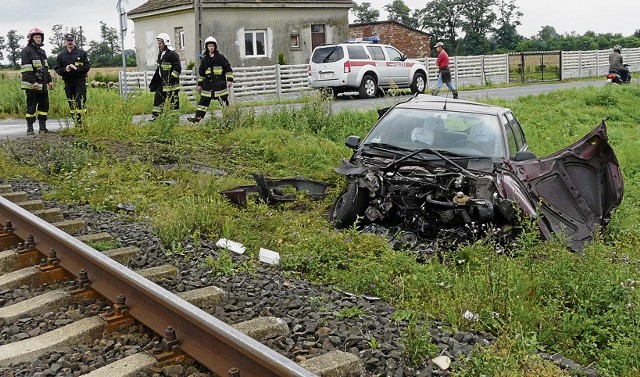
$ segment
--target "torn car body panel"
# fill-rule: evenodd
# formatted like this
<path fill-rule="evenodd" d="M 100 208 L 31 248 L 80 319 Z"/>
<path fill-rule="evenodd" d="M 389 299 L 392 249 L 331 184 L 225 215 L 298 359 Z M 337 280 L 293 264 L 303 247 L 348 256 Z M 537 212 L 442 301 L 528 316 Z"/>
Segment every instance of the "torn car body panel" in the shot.
<path fill-rule="evenodd" d="M 290 202 L 296 200 L 296 195 L 285 193 L 289 190 L 294 190 L 297 192 L 305 192 L 308 197 L 312 200 L 323 199 L 326 195 L 327 184 L 302 178 L 269 179 L 259 174 L 251 174 L 256 181 L 256 185 L 240 186 L 227 190 L 221 191 L 221 194 L 234 203 L 243 207 L 247 207 L 247 193 L 257 193 L 261 199 L 266 203 L 275 203 Z"/>
<path fill-rule="evenodd" d="M 552 233 L 564 232 L 569 240 L 571 249 L 581 250 L 585 243 L 590 241 L 597 227 L 606 226 L 610 221 L 612 211 L 621 203 L 623 195 L 623 183 L 622 174 L 615 154 L 608 142 L 604 120 L 600 125 L 574 144 L 560 151 L 546 157 L 522 162 L 511 162 L 515 173 L 528 189 L 535 203 L 540 203 L 539 210 L 544 219 L 540 226 L 543 234 L 547 239 Z"/>

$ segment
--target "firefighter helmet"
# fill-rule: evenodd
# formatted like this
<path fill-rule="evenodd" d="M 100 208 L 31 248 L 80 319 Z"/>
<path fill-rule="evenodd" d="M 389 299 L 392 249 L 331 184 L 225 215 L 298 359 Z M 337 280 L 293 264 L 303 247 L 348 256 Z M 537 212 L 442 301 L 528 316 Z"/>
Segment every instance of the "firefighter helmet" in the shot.
<path fill-rule="evenodd" d="M 614 46 L 613 50 L 618 52 L 621 53 L 622 51 L 622 47 L 619 45 L 615 45 L 617 46 Z"/>
<path fill-rule="evenodd" d="M 205 42 L 205 46 L 209 43 L 214 43 L 217 47 L 217 41 L 214 37 L 210 36 L 206 38 Z"/>
<path fill-rule="evenodd" d="M 32 37 L 37 34 L 41 35 L 42 39 L 42 42 L 44 42 L 44 32 L 39 28 L 35 27 L 28 32 L 27 38 L 28 42 L 30 42 L 32 41 Z"/>
<path fill-rule="evenodd" d="M 156 39 L 160 40 L 164 41 L 163 42 L 169 50 L 174 51 L 175 51 L 175 48 L 172 46 L 169 35 L 166 33 L 161 33 L 157 35 Z"/>

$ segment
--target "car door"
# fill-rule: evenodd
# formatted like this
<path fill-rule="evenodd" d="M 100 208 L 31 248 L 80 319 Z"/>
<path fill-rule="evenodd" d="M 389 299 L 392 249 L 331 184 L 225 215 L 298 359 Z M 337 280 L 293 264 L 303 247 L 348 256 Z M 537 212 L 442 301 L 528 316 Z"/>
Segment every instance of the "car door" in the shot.
<path fill-rule="evenodd" d="M 378 71 L 378 86 L 387 86 L 389 83 L 389 70 L 386 64 L 386 57 L 383 50 L 382 46 L 378 45 L 367 45 L 366 48 L 374 62 Z"/>
<path fill-rule="evenodd" d="M 592 241 L 592 236 L 597 227 L 608 224 L 613 209 L 621 203 L 623 195 L 623 177 L 615 154 L 608 142 L 605 122 L 603 122 L 577 142 L 564 149 L 546 157 L 511 163 L 515 174 L 532 197 L 532 201 L 539 203 L 542 217 L 539 222 L 543 234 L 548 237 L 552 232 L 564 232 L 567 236 L 569 247 L 575 250 L 581 250 L 586 242 Z"/>
<path fill-rule="evenodd" d="M 405 62 L 403 54 L 392 46 L 384 46 L 384 49 L 387 56 L 386 66 L 387 66 L 390 78 L 392 82 L 399 86 L 405 87 L 409 85 L 410 78 L 409 77 L 411 69 L 411 64 Z"/>

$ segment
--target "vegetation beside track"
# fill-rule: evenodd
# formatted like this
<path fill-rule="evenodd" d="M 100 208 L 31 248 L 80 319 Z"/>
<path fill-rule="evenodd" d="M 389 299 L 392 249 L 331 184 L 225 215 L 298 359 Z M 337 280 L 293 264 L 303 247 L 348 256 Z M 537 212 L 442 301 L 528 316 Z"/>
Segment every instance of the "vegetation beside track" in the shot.
<path fill-rule="evenodd" d="M 485 330 L 498 336 L 497 345 L 477 350 L 473 358 L 455 368 L 458 376 L 558 376 L 564 373 L 538 357 L 537 352 L 560 353 L 584 365 L 594 364 L 602 376 L 636 376 L 640 374 L 640 293 L 637 270 L 640 265 L 640 157 L 637 147 L 640 143 L 640 87 L 633 85 L 560 91 L 511 101 L 493 99 L 489 102 L 512 108 L 522 123 L 532 148 L 539 156 L 554 152 L 580 138 L 606 117 L 610 139 L 623 169 L 626 197 L 606 230 L 581 254 L 569 253 L 560 240 L 541 242 L 534 227 L 527 223 L 515 252 L 504 256 L 490 241 L 471 245 L 425 263 L 416 263 L 411 252 L 391 250 L 384 239 L 350 229 L 339 233 L 326 222 L 326 211 L 339 192 L 343 181 L 333 170 L 350 151 L 342 143 L 349 134 L 364 136 L 377 117 L 376 111 L 331 113 L 327 102 L 311 101 L 298 110 L 280 109 L 267 114 L 249 115 L 236 108 L 225 109 L 224 116 L 195 126 L 177 122 L 175 117 L 165 116 L 152 123 L 132 124 L 130 115 L 147 112 L 151 100 L 145 96 L 124 101 L 109 91 L 91 93 L 85 127 L 54 135 L 3 142 L 0 146 L 0 179 L 31 178 L 45 181 L 53 187 L 47 198 L 72 203 L 88 203 L 96 209 L 118 211 L 118 203 L 133 203 L 133 219 L 150 223 L 164 243 L 177 254 L 196 252 L 182 247 L 186 239 L 226 237 L 244 243 L 251 254 L 263 247 L 282 253 L 282 268 L 298 276 L 353 292 L 382 297 L 397 307 L 397 317 L 416 323 L 403 339 L 409 359 L 418 364 L 423 357 L 434 356 L 429 334 L 420 330 L 420 320 L 443 320 L 453 328 Z M 244 210 L 228 203 L 218 191 L 253 182 L 250 175 L 253 171 L 274 178 L 300 176 L 333 184 L 327 199 L 313 203 L 301 195 L 294 203 L 274 207 L 252 202 Z M 177 171 L 158 169 L 158 164 L 200 164 L 225 171 L 225 175 L 198 174 L 188 169 Z M 222 274 L 251 270 L 250 264 L 234 269 L 226 254 L 208 265 Z M 2 113 L 10 112 L 5 104 L 7 87 L 0 86 Z M 54 91 L 54 103 L 61 109 L 67 104 Z M 477 319 L 462 315 L 467 311 L 478 315 Z M 367 315 L 366 311 L 354 310 L 353 315 Z"/>

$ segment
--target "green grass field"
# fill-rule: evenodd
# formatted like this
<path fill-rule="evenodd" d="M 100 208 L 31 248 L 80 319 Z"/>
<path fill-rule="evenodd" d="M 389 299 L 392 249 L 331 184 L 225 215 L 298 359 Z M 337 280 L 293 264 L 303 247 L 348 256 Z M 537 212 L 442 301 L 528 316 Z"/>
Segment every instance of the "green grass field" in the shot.
<path fill-rule="evenodd" d="M 260 246 L 282 253 L 282 267 L 290 274 L 353 292 L 381 297 L 395 306 L 401 316 L 443 320 L 453 328 L 489 331 L 498 337 L 497 345 L 476 351 L 473 357 L 453 372 L 458 376 L 560 376 L 565 374 L 536 355 L 541 349 L 548 353 L 560 352 L 585 366 L 593 363 L 602 376 L 640 376 L 640 279 L 637 271 L 640 264 L 640 106 L 640 87 L 633 85 L 561 91 L 509 101 L 492 99 L 491 103 L 512 108 L 522 123 L 533 151 L 542 156 L 554 152 L 580 138 L 606 117 L 610 139 L 623 169 L 626 196 L 607 229 L 598 234 L 595 241 L 581 254 L 569 253 L 560 240 L 541 242 L 534 228 L 525 227 L 513 255 L 498 254 L 491 242 L 473 244 L 426 263 L 416 263 L 412 253 L 392 250 L 382 238 L 353 230 L 336 231 L 326 222 L 326 212 L 344 183 L 333 169 L 350 152 L 342 143 L 349 134 L 364 136 L 377 117 L 376 111 L 330 113 L 327 102 L 311 101 L 298 110 L 286 109 L 251 116 L 235 108 L 226 109 L 223 118 L 196 125 L 180 124 L 170 116 L 145 125 L 132 124 L 131 115 L 149 111 L 150 98 L 133 98 L 125 102 L 115 92 L 92 91 L 84 128 L 63 131 L 64 137 L 51 137 L 48 142 L 28 140 L 6 141 L 0 144 L 0 180 L 23 177 L 45 181 L 53 187 L 46 198 L 71 203 L 87 203 L 99 210 L 115 210 L 119 202 L 135 203 L 135 219 L 149 223 L 167 246 L 182 254 L 181 243 L 189 237 L 232 238 L 257 251 Z M 274 207 L 252 202 L 244 210 L 230 204 L 218 192 L 242 184 L 252 184 L 253 171 L 274 178 L 301 176 L 333 184 L 328 198 L 314 203 L 301 196 L 295 203 Z M 226 176 L 213 176 L 186 171 L 157 171 L 153 166 L 159 163 L 185 163 L 205 165 L 226 171 Z M 4 81 L 0 85 L 0 115 L 11 116 L 20 111 L 17 89 Z M 411 359 L 417 362 L 434 349 L 424 346 L 418 333 L 403 339 Z M 55 111 L 63 112 L 64 102 L 59 91 L 54 93 Z M 462 317 L 466 310 L 479 314 L 478 322 Z M 176 185 L 163 185 L 164 180 L 175 180 Z"/>

